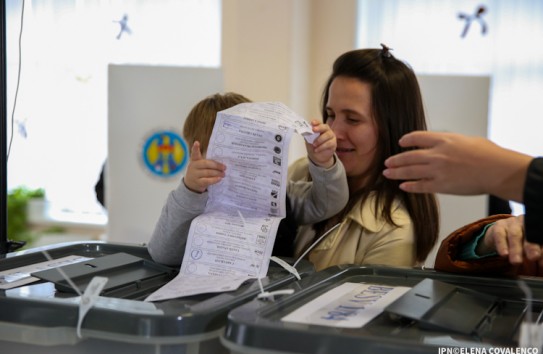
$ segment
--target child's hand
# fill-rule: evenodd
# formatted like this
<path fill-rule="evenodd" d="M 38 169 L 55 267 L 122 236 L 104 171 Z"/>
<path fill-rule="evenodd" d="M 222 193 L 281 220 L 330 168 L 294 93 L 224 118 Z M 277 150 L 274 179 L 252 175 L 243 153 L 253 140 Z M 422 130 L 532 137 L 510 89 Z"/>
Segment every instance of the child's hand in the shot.
<path fill-rule="evenodd" d="M 208 160 L 203 158 L 200 149 L 200 144 L 197 140 L 193 145 L 191 151 L 190 159 L 184 179 L 184 183 L 188 189 L 198 193 L 202 193 L 205 192 L 208 186 L 218 183 L 225 175 L 226 166 L 223 164 L 213 160 Z"/>
<path fill-rule="evenodd" d="M 334 154 L 336 150 L 337 144 L 336 136 L 328 125 L 315 120 L 311 121 L 313 132 L 320 133 L 320 136 L 311 144 L 306 143 L 306 147 L 308 152 L 308 156 L 311 161 L 322 168 L 328 168 L 334 165 Z"/>

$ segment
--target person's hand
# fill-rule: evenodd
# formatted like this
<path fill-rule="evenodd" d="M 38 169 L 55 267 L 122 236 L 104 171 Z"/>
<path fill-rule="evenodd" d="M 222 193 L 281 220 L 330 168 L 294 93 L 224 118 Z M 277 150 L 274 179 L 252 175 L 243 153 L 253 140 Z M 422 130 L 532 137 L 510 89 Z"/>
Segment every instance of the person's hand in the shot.
<path fill-rule="evenodd" d="M 524 257 L 531 261 L 536 261 L 543 265 L 543 250 L 541 245 L 531 243 L 526 241 L 524 236 L 524 215 L 508 218 L 498 220 L 488 228 L 483 238 L 480 242 L 476 250 L 477 254 L 482 255 L 494 252 L 498 253 L 501 257 L 508 257 L 510 263 L 515 265 L 523 263 Z"/>
<path fill-rule="evenodd" d="M 386 169 L 382 172 L 386 178 L 398 180 L 404 180 L 400 185 L 401 189 L 408 192 L 421 193 L 441 193 L 465 195 L 492 194 L 507 200 L 522 201 L 522 192 L 528 165 L 532 157 L 502 148 L 485 138 L 467 136 L 453 133 L 417 131 L 404 135 L 399 142 L 400 146 L 407 148 L 420 148 L 415 150 L 410 150 L 388 158 L 385 162 Z"/>
<path fill-rule="evenodd" d="M 336 136 L 328 125 L 320 122 L 316 120 L 312 120 L 311 123 L 313 132 L 320 133 L 319 137 L 311 144 L 306 143 L 309 159 L 315 164 L 324 168 L 329 168 L 335 163 L 334 154 L 336 150 L 337 144 Z"/>
<path fill-rule="evenodd" d="M 200 149 L 200 143 L 196 140 L 191 149 L 191 153 L 189 163 L 187 167 L 187 171 L 183 180 L 186 187 L 190 190 L 199 193 L 205 192 L 208 187 L 221 181 L 225 174 L 226 166 L 223 164 L 213 160 L 208 160 L 203 158 Z"/>

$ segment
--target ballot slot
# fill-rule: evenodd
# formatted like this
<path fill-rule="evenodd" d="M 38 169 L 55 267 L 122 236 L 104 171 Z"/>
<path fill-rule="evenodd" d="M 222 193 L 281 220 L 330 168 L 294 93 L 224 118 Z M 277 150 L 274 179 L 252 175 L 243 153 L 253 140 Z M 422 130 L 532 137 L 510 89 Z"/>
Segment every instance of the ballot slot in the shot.
<path fill-rule="evenodd" d="M 178 273 L 177 269 L 172 268 L 158 264 L 149 260 L 134 256 L 123 252 L 104 256 L 81 262 L 60 267 L 65 275 L 70 278 L 80 292 L 84 292 L 86 288 L 94 276 L 101 276 L 109 278 L 100 295 L 105 296 L 112 296 L 122 298 L 137 298 L 163 285 L 174 277 Z M 63 292 L 76 293 L 75 289 L 71 286 L 58 269 L 54 268 L 33 273 L 31 275 L 42 280 L 54 283 L 56 290 Z"/>
<path fill-rule="evenodd" d="M 496 314 L 503 308 L 504 304 L 500 298 L 436 280 L 427 278 L 421 281 L 409 291 L 386 308 L 385 312 L 395 317 L 415 320 L 421 328 L 447 330 L 468 335 L 480 335 L 491 325 Z"/>

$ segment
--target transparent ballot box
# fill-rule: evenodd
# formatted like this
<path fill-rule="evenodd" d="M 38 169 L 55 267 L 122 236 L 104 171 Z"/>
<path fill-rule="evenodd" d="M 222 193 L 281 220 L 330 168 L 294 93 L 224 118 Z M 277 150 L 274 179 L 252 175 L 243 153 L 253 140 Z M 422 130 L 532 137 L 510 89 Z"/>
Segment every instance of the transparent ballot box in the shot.
<path fill-rule="evenodd" d="M 370 353 L 374 354 L 419 353 L 461 353 L 471 353 L 470 348 L 479 348 L 478 353 L 490 353 L 489 348 L 509 350 L 519 348 L 520 337 L 523 332 L 523 344 L 529 347 L 532 353 L 541 352 L 537 347 L 537 333 L 526 342 L 526 323 L 530 323 L 532 328 L 543 335 L 543 327 L 534 323 L 543 309 L 543 281 L 536 278 L 508 279 L 449 274 L 428 270 L 379 266 L 332 266 L 286 286 L 295 291 L 272 302 L 255 299 L 229 312 L 227 327 L 220 341 L 234 353 L 282 354 L 305 353 Z"/>
<path fill-rule="evenodd" d="M 253 279 L 247 281 L 234 291 L 203 294 L 154 302 L 143 301 L 147 296 L 174 278 L 179 270 L 152 262 L 145 246 L 139 246 L 101 242 L 80 242 L 62 244 L 13 253 L 0 260 L 0 286 L 0 353 L 162 353 L 225 353 L 229 351 L 221 345 L 219 337 L 224 329 L 228 312 L 234 308 L 255 298 L 261 291 L 260 285 Z M 95 276 L 107 277 L 108 281 L 93 306 L 86 308 L 75 290 L 56 269 L 39 269 L 41 265 L 48 262 L 63 264 L 62 268 L 82 294 Z M 284 286 L 297 279 L 283 268 L 271 261 L 267 276 L 260 280 L 265 291 L 271 291 Z M 299 262 L 297 268 L 302 279 L 315 271 L 310 262 Z M 6 284 L 12 281 L 20 281 L 19 285 L 10 288 Z M 35 278 L 33 282 L 25 283 L 29 274 Z M 87 311 L 82 317 L 80 311 Z"/>

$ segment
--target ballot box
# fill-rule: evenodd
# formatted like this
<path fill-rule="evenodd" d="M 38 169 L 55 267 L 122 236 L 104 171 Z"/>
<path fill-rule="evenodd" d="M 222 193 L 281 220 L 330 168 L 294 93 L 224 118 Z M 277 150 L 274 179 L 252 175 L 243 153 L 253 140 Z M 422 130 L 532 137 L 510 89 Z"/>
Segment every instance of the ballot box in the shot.
<path fill-rule="evenodd" d="M 543 281 L 526 277 L 521 284 L 515 279 L 489 278 L 448 274 L 427 270 L 373 266 L 337 266 L 316 273 L 299 281 L 286 286 L 295 292 L 276 299 L 272 302 L 255 299 L 229 312 L 227 327 L 220 341 L 234 353 L 276 354 L 285 353 L 350 353 L 394 354 L 405 353 L 475 353 L 471 348 L 477 348 L 477 353 L 517 353 L 520 329 L 525 318 L 532 318 L 534 323 L 543 307 Z M 536 353 L 542 350 L 532 347 L 522 353 Z"/>
<path fill-rule="evenodd" d="M 179 270 L 153 263 L 145 246 L 139 246 L 101 242 L 78 242 L 48 246 L 9 254 L 0 260 L 0 287 L 0 353 L 162 353 L 224 353 L 228 351 L 220 343 L 219 336 L 225 327 L 228 311 L 255 298 L 261 291 L 260 285 L 252 279 L 244 283 L 235 291 L 203 294 L 157 302 L 143 301 L 148 295 L 175 277 Z M 79 261 L 73 265 L 94 267 L 102 270 L 91 269 L 88 273 L 109 278 L 96 303 L 81 318 L 80 313 L 84 307 L 78 294 L 64 283 L 64 278 L 55 276 L 59 271 L 35 270 L 30 274 L 40 274 L 39 281 L 6 289 L 6 284 L 22 273 L 22 283 L 29 268 L 39 268 L 43 262 L 65 263 Z M 267 277 L 260 279 L 264 290 L 268 291 L 285 286 L 297 279 L 281 267 L 271 262 Z M 314 272 L 310 262 L 300 262 L 296 267 L 302 279 Z M 75 267 L 79 273 L 72 281 L 78 287 L 84 287 L 88 277 L 85 271 Z M 62 267 L 73 273 L 73 266 Z"/>

